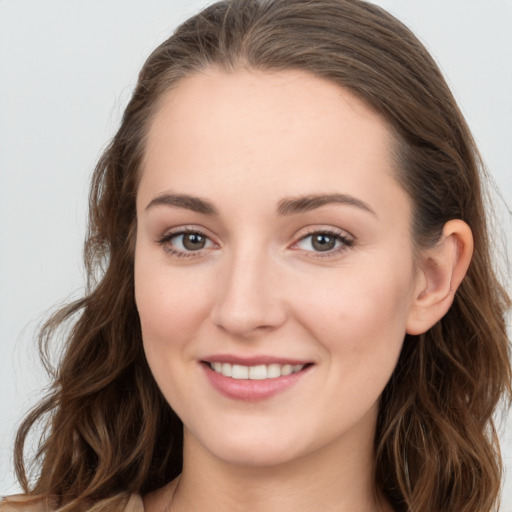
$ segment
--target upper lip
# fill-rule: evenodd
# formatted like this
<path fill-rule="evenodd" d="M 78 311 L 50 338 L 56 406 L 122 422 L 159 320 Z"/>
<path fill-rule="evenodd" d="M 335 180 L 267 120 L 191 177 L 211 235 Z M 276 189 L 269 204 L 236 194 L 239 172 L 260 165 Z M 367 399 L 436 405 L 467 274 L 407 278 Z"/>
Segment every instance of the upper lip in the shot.
<path fill-rule="evenodd" d="M 217 354 L 203 358 L 202 361 L 210 363 L 216 362 L 234 364 L 245 366 L 251 366 L 275 364 L 286 365 L 284 364 L 296 365 L 312 363 L 312 361 L 308 360 L 266 355 L 240 356 L 229 354 Z"/>

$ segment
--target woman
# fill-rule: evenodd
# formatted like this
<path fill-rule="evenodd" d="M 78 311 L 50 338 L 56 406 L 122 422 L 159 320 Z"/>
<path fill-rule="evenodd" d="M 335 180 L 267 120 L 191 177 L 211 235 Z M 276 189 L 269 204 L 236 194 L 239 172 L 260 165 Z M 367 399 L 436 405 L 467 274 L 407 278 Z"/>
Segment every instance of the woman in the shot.
<path fill-rule="evenodd" d="M 491 511 L 497 500 L 501 465 L 491 416 L 500 398 L 510 391 L 509 349 L 503 316 L 510 301 L 492 271 L 479 173 L 481 165 L 472 137 L 436 65 L 415 37 L 393 17 L 367 2 L 282 0 L 265 2 L 239 1 L 216 3 L 184 24 L 148 58 L 115 138 L 99 162 L 93 179 L 86 261 L 90 279 L 89 294 L 51 318 L 42 335 L 45 341 L 65 320 L 75 319 L 51 395 L 21 425 L 16 449 L 19 477 L 28 495 L 10 500 L 0 510 L 146 510 L 230 510 Z M 50 428 L 40 447 L 41 476 L 29 486 L 22 463 L 23 444 L 29 429 L 44 417 Z"/>

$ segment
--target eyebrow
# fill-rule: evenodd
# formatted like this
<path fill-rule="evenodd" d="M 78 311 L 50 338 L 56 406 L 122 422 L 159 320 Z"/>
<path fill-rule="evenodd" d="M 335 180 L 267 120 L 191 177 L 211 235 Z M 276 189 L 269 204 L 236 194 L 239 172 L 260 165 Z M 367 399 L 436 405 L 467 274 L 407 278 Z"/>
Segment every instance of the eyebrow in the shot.
<path fill-rule="evenodd" d="M 279 215 L 292 215 L 307 212 L 329 204 L 340 204 L 354 206 L 370 213 L 376 216 L 375 212 L 368 204 L 361 200 L 352 196 L 345 194 L 333 193 L 335 194 L 322 194 L 285 198 L 280 201 L 278 205 L 277 211 Z M 187 209 L 199 213 L 209 215 L 218 215 L 218 211 L 210 201 L 197 197 L 186 194 L 165 193 L 156 197 L 147 205 L 146 211 L 156 206 L 167 206 Z"/>
<path fill-rule="evenodd" d="M 167 206 L 187 209 L 199 213 L 209 215 L 218 215 L 218 210 L 214 207 L 212 203 L 207 200 L 197 197 L 185 194 L 165 193 L 153 198 L 146 207 L 146 211 L 156 206 Z"/>
<path fill-rule="evenodd" d="M 281 215 L 289 215 L 306 212 L 330 204 L 342 204 L 356 207 L 366 211 L 376 216 L 377 216 L 376 212 L 365 202 L 352 196 L 344 194 L 335 193 L 331 194 L 311 195 L 294 198 L 286 198 L 280 201 L 278 207 L 278 213 Z"/>

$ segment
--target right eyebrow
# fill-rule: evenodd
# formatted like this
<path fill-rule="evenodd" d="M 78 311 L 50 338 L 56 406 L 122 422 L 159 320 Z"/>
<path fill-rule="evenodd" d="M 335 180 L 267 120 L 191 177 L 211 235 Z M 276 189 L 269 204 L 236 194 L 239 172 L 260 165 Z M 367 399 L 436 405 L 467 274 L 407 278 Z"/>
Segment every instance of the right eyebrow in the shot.
<path fill-rule="evenodd" d="M 374 210 L 365 202 L 351 195 L 336 193 L 331 194 L 310 195 L 291 198 L 286 198 L 280 201 L 278 208 L 278 213 L 282 215 L 288 215 L 306 212 L 330 204 L 343 204 L 353 206 L 377 216 Z"/>
<path fill-rule="evenodd" d="M 218 215 L 218 211 L 209 201 L 193 196 L 185 194 L 164 193 L 151 200 L 145 209 L 146 211 L 157 206 L 167 206 L 187 209 L 199 213 L 209 215 Z"/>

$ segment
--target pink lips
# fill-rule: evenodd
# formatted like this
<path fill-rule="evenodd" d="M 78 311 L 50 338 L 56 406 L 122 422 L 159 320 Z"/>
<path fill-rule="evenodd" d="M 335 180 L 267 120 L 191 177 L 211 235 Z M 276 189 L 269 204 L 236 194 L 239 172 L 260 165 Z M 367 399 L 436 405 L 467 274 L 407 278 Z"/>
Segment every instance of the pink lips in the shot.
<path fill-rule="evenodd" d="M 224 354 L 205 358 L 201 365 L 205 374 L 213 388 L 224 396 L 232 399 L 253 402 L 267 399 L 275 395 L 288 389 L 302 379 L 311 367 L 310 361 L 306 361 L 284 358 L 277 358 L 269 356 L 245 357 L 240 357 Z M 285 365 L 306 365 L 303 369 L 298 372 L 273 378 L 268 378 L 263 380 L 241 379 L 237 379 L 225 376 L 213 370 L 209 364 L 214 362 L 223 363 L 228 363 L 234 365 L 251 366 L 276 364 Z"/>

